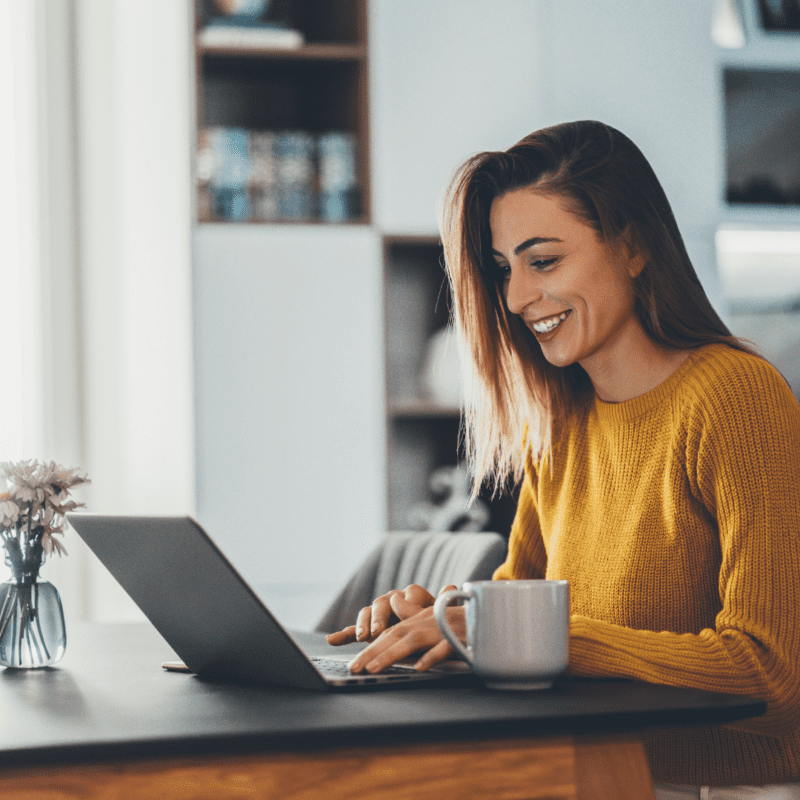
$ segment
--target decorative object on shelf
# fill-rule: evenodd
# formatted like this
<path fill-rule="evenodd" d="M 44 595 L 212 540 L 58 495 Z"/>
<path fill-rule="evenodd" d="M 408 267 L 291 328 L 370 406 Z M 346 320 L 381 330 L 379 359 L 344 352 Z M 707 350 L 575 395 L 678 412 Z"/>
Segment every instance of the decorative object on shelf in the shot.
<path fill-rule="evenodd" d="M 303 46 L 305 40 L 303 34 L 283 21 L 264 19 L 270 5 L 269 0 L 213 0 L 219 16 L 210 18 L 198 35 L 199 45 L 207 47 L 221 47 L 245 49 L 295 49 Z"/>
<path fill-rule="evenodd" d="M 213 0 L 213 3 L 219 13 L 228 16 L 255 19 L 263 15 L 268 9 L 270 4 L 270 0 Z"/>
<path fill-rule="evenodd" d="M 729 49 L 739 49 L 744 47 L 746 43 L 745 27 L 737 0 L 715 0 L 712 16 L 712 22 L 711 33 L 712 39 L 717 46 Z"/>
<path fill-rule="evenodd" d="M 40 577 L 39 572 L 46 556 L 56 552 L 61 555 L 67 552 L 56 536 L 63 535 L 67 513 L 85 505 L 68 499 L 71 488 L 90 482 L 82 471 L 62 467 L 55 464 L 27 460 L 16 463 L 7 462 L 0 465 L 0 477 L 8 483 L 8 490 L 0 494 L 0 537 L 6 553 L 5 563 L 11 570 L 11 577 L 0 586 L 0 666 L 21 668 L 38 668 L 54 664 L 63 656 L 66 645 L 66 634 L 63 610 L 58 592 L 54 586 Z"/>
<path fill-rule="evenodd" d="M 470 478 L 467 469 L 461 466 L 449 466 L 436 469 L 431 475 L 429 484 L 434 498 L 432 502 L 419 503 L 410 509 L 408 521 L 409 529 L 423 531 L 484 531 L 490 520 L 490 511 L 482 501 L 470 502 Z"/>
<path fill-rule="evenodd" d="M 457 337 L 454 329 L 449 325 L 436 331 L 430 338 L 427 344 L 421 376 L 421 382 L 424 393 L 437 402 L 444 406 L 461 407 L 461 361 Z"/>

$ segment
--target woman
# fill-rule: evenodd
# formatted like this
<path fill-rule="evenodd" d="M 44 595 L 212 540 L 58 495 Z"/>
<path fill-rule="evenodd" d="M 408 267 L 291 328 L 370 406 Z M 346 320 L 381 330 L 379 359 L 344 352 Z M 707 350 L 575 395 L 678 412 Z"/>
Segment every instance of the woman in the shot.
<path fill-rule="evenodd" d="M 778 372 L 728 331 L 709 303 L 689 259 L 665 194 L 644 156 L 625 135 L 601 123 L 586 120 L 534 132 L 506 152 L 477 154 L 462 166 L 450 187 L 442 226 L 446 260 L 454 297 L 454 316 L 470 366 L 465 434 L 476 487 L 488 480 L 498 489 L 514 478 L 522 484 L 506 562 L 495 574 L 495 579 L 564 578 L 571 583 L 570 672 L 575 675 L 617 677 L 756 696 L 768 702 L 765 715 L 733 724 L 646 733 L 645 743 L 655 781 L 661 798 L 698 797 L 702 787 L 737 787 L 710 797 L 800 798 L 800 716 L 800 489 L 800 407 Z M 417 650 L 423 670 L 450 654 L 431 615 L 432 597 L 419 586 L 380 597 L 351 627 L 330 636 L 330 642 L 372 641 L 350 667 L 377 671 Z M 454 628 L 464 634 L 463 609 L 448 609 Z"/>

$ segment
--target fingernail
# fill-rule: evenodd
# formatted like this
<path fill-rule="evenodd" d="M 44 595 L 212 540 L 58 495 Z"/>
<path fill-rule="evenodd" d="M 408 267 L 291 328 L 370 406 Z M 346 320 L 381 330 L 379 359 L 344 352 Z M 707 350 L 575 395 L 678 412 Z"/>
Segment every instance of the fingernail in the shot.
<path fill-rule="evenodd" d="M 367 664 L 366 670 L 371 673 L 378 671 L 380 668 L 380 664 L 378 660 L 375 660 Z"/>
<path fill-rule="evenodd" d="M 371 631 L 373 634 L 377 632 L 379 628 L 379 625 L 376 623 L 371 626 Z"/>
<path fill-rule="evenodd" d="M 354 659 L 348 666 L 351 672 L 356 672 L 360 670 L 360 664 L 358 659 Z"/>
<path fill-rule="evenodd" d="M 422 669 L 423 666 L 423 662 L 424 661 L 420 660 L 414 664 L 414 670 L 418 670 Z"/>
<path fill-rule="evenodd" d="M 356 636 L 357 640 L 359 640 L 363 637 L 364 633 L 364 629 L 363 627 L 359 627 L 356 632 Z"/>

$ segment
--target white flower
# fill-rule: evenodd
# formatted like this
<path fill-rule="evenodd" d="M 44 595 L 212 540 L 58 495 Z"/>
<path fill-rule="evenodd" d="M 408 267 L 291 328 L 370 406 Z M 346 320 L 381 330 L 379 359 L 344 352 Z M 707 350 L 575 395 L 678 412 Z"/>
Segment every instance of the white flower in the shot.
<path fill-rule="evenodd" d="M 67 468 L 55 465 L 52 461 L 49 466 L 50 472 L 49 478 L 52 488 L 57 489 L 57 493 L 62 493 L 69 490 L 73 487 L 91 482 L 86 476 L 85 472 L 77 468 Z"/>
<path fill-rule="evenodd" d="M 19 517 L 20 510 L 17 504 L 11 497 L 10 493 L 4 491 L 0 496 L 0 529 L 8 529 L 12 527 Z"/>
<path fill-rule="evenodd" d="M 6 462 L 0 466 L 5 477 L 12 483 L 11 496 L 25 503 L 33 503 L 37 506 L 43 502 L 48 494 L 48 485 L 46 481 L 49 476 L 47 469 L 42 470 L 39 463 L 27 460 L 16 463 Z"/>
<path fill-rule="evenodd" d="M 85 505 L 69 499 L 69 491 L 73 487 L 90 482 L 83 471 L 75 468 L 65 468 L 53 462 L 43 463 L 30 460 L 0 463 L 0 484 L 5 478 L 9 490 L 0 496 L 0 529 L 10 529 L 12 524 L 41 536 L 41 542 L 44 552 L 49 555 L 54 551 L 61 555 L 66 553 L 64 546 L 54 535 L 63 535 L 67 513 Z M 16 541 L 18 534 L 12 533 L 11 537 Z"/>
<path fill-rule="evenodd" d="M 43 552 L 49 557 L 55 550 L 59 556 L 66 555 L 67 551 L 63 544 L 57 539 L 53 538 L 53 534 L 63 535 L 63 531 L 57 530 L 45 531 L 42 540 Z"/>

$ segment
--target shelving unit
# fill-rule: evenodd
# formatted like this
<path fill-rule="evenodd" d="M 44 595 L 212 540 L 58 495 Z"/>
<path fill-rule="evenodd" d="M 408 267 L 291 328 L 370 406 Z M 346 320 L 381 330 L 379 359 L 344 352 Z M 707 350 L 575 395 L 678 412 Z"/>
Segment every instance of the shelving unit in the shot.
<path fill-rule="evenodd" d="M 408 527 L 409 512 L 415 504 L 431 500 L 429 484 L 431 473 L 438 467 L 463 463 L 463 454 L 459 449 L 460 407 L 449 399 L 442 401 L 433 394 L 425 378 L 430 338 L 449 324 L 451 298 L 442 262 L 442 247 L 437 237 L 387 236 L 383 238 L 386 353 L 385 359 L 387 408 L 388 528 L 397 530 Z M 489 507 L 491 515 L 488 529 L 508 535 L 516 506 L 516 498 L 507 496 L 491 501 L 486 497 L 481 498 Z"/>
<path fill-rule="evenodd" d="M 209 21 L 220 16 L 213 0 L 195 0 L 195 53 L 197 84 L 197 117 L 198 140 L 203 129 L 216 126 L 242 128 L 251 131 L 301 131 L 315 135 L 332 131 L 349 133 L 355 137 L 357 211 L 345 221 L 360 224 L 370 223 L 369 129 L 368 122 L 368 58 L 366 0 L 295 0 L 291 3 L 272 0 L 266 13 L 268 19 L 280 21 L 303 35 L 304 44 L 295 48 L 251 47 L 202 44 L 200 34 Z M 223 221 L 202 210 L 204 205 L 198 201 L 200 222 Z M 318 218 L 301 222 L 320 222 Z"/>
<path fill-rule="evenodd" d="M 796 138 L 790 132 L 781 136 L 761 122 L 767 120 L 774 127 L 783 115 L 788 122 L 793 113 L 789 106 L 793 101 L 795 109 L 800 78 L 800 32 L 765 30 L 758 0 L 748 0 L 740 5 L 746 42 L 742 48 L 719 49 L 719 76 L 724 107 L 724 155 L 727 165 L 726 185 L 722 197 L 729 196 L 731 175 L 735 185 L 737 167 L 730 163 L 736 152 L 732 139 L 743 139 L 752 152 L 739 152 L 739 166 L 756 173 L 766 163 L 766 170 L 786 179 L 786 170 L 781 163 L 781 157 L 790 165 L 797 161 L 789 151 Z M 727 197 L 722 206 L 723 223 L 731 226 L 795 228 L 800 224 L 800 203 L 788 201 L 780 202 L 759 202 L 754 198 L 747 200 Z M 761 153 L 756 147 L 759 137 L 763 138 Z"/>

